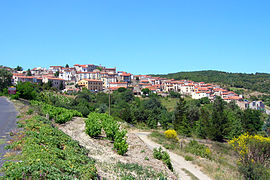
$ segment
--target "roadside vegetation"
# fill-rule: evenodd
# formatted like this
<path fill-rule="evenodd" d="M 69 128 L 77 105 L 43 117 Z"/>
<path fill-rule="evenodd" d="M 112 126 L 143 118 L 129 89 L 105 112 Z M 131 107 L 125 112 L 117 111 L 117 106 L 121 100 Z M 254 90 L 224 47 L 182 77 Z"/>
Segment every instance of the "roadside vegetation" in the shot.
<path fill-rule="evenodd" d="M 94 160 L 86 156 L 89 152 L 75 141 L 61 131 L 54 127 L 53 127 L 51 122 L 45 118 L 40 116 L 34 116 L 27 119 L 19 121 L 19 126 L 25 130 L 15 134 L 11 142 L 7 147 L 14 152 L 12 158 L 10 156 L 11 161 L 6 161 L 1 169 L 4 173 L 4 176 L 0 178 L 5 179 L 29 179 L 27 178 L 36 179 L 93 179 L 97 177 L 97 173 Z"/>

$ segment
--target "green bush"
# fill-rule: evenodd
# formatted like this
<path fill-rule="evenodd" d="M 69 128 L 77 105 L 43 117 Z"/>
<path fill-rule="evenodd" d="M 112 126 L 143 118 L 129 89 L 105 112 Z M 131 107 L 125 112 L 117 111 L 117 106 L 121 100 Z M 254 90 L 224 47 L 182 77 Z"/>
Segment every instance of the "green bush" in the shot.
<path fill-rule="evenodd" d="M 104 113 L 99 113 L 93 112 L 88 115 L 88 119 L 85 121 L 86 125 L 86 132 L 88 135 L 92 137 L 96 137 L 100 135 L 103 127 L 103 129 L 106 133 L 106 137 L 110 140 L 114 141 L 114 148 L 117 152 L 118 154 L 123 155 L 127 152 L 128 148 L 128 144 L 126 141 L 126 135 L 127 131 L 124 130 L 120 131 L 118 123 L 114 119 L 113 117 L 109 115 Z"/>
<path fill-rule="evenodd" d="M 127 132 L 124 130 L 120 131 L 118 131 L 115 136 L 114 145 L 114 149 L 116 150 L 118 154 L 123 155 L 128 151 L 128 143 L 126 141 L 126 137 L 125 137 Z"/>
<path fill-rule="evenodd" d="M 82 115 L 81 113 L 75 110 L 71 110 L 64 108 L 60 107 L 56 107 L 39 101 L 32 100 L 31 102 L 30 100 L 31 105 L 39 110 L 39 113 L 44 116 L 48 114 L 50 119 L 54 119 L 56 123 L 66 123 L 66 122 L 71 120 L 73 118 L 71 117 L 77 116 L 81 117 Z"/>
<path fill-rule="evenodd" d="M 18 92 L 15 94 L 11 95 L 11 99 L 19 99 L 20 95 L 20 93 Z"/>
<path fill-rule="evenodd" d="M 33 109 L 29 109 L 27 112 L 28 115 L 34 114 L 32 113 L 34 112 Z"/>
<path fill-rule="evenodd" d="M 162 160 L 172 172 L 173 170 L 173 169 L 170 158 L 169 154 L 165 151 L 164 152 L 160 146 L 157 150 L 157 148 L 154 148 L 153 153 L 154 158 L 159 159 L 157 160 Z"/>
<path fill-rule="evenodd" d="M 193 161 L 195 159 L 192 157 L 187 155 L 183 157 L 186 159 L 184 160 L 189 161 Z"/>
<path fill-rule="evenodd" d="M 163 151 L 162 150 L 160 146 L 159 149 L 155 148 L 153 150 L 153 154 L 154 158 L 155 158 L 159 160 L 163 159 L 162 158 Z"/>
<path fill-rule="evenodd" d="M 247 162 L 248 163 L 244 164 L 239 163 L 238 166 L 239 172 L 244 175 L 244 178 L 248 180 L 269 180 L 270 178 L 270 173 L 269 169 L 265 167 L 261 164 L 257 163 Z"/>
<path fill-rule="evenodd" d="M 96 114 L 98 113 L 90 113 L 88 117 L 89 118 L 85 120 L 86 128 L 86 132 L 89 136 L 94 137 L 96 137 L 100 135 L 101 134 L 102 126 L 98 115 Z"/>
<path fill-rule="evenodd" d="M 185 151 L 198 156 L 205 158 L 212 159 L 211 154 L 212 156 L 212 154 L 209 148 L 202 144 L 200 144 L 196 141 L 195 140 L 191 140 L 185 147 Z"/>
<path fill-rule="evenodd" d="M 38 95 L 38 94 L 37 90 L 36 85 L 33 84 L 29 82 L 19 82 L 16 87 L 16 90 L 19 95 L 19 97 L 24 99 L 31 100 L 36 99 Z"/>
<path fill-rule="evenodd" d="M 115 139 L 116 134 L 119 130 L 119 126 L 117 122 L 113 119 L 114 118 L 108 115 L 108 117 L 107 117 L 102 121 L 102 125 L 104 130 L 106 134 L 106 137 L 111 140 L 114 141 Z"/>

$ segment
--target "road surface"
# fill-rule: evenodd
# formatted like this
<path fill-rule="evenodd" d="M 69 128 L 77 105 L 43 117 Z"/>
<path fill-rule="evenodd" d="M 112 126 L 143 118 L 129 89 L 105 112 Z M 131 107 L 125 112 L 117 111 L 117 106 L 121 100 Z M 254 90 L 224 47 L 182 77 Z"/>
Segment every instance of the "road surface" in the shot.
<path fill-rule="evenodd" d="M 10 101 L 3 97 L 0 97 L 0 167 L 2 167 L 4 161 L 3 159 L 3 155 L 8 151 L 4 149 L 5 144 L 6 146 L 5 142 L 10 139 L 9 132 L 17 127 L 16 122 L 17 111 L 16 110 L 12 103 Z M 1 177 L 1 173 L 0 175 Z"/>
<path fill-rule="evenodd" d="M 189 171 L 190 172 L 199 179 L 202 180 L 211 180 L 211 178 L 210 178 L 199 169 L 195 165 L 190 162 L 185 160 L 183 157 L 171 152 L 167 150 L 165 150 L 169 153 L 171 160 L 171 162 L 175 171 L 178 175 L 180 179 L 184 179 L 184 180 L 188 179 L 192 179 L 183 171 L 183 168 Z M 155 148 L 157 148 L 161 147 L 164 149 L 162 146 L 152 141 L 147 137 L 150 133 L 148 132 L 136 132 L 138 133 L 134 133 L 143 141 L 144 141 L 147 146 L 152 150 Z"/>

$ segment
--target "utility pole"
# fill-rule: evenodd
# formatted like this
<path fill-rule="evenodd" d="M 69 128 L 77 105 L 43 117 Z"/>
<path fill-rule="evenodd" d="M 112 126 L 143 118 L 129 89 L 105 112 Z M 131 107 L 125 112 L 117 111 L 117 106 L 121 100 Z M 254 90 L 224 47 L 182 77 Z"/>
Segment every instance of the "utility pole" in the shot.
<path fill-rule="evenodd" d="M 110 105 L 111 101 L 110 98 L 111 100 L 110 93 L 110 82 L 109 84 L 109 116 L 111 114 L 111 110 Z"/>
<path fill-rule="evenodd" d="M 110 90 L 109 92 L 109 116 L 110 114 Z"/>

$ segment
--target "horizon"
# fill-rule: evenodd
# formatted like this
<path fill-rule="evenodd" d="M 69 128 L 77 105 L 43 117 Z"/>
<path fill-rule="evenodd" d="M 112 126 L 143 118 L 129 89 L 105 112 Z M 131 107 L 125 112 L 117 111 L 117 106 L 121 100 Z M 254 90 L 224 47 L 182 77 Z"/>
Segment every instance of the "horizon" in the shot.
<path fill-rule="evenodd" d="M 231 72 L 222 70 L 206 69 L 201 69 L 203 70 L 198 70 L 184 71 L 172 72 L 161 74 L 162 73 L 151 74 L 153 73 L 139 74 L 133 74 L 136 75 L 166 75 L 178 73 L 185 72 L 192 72 L 209 71 L 215 71 L 229 73 L 233 73 L 250 74 L 257 74 L 255 73 L 264 74 L 270 74 L 270 73 L 264 72 L 252 72 L 248 73 L 244 72 Z M 47 67 L 43 66 L 36 66 L 38 67 L 34 67 L 26 68 L 22 67 L 23 69 L 23 71 L 27 71 L 28 69 L 32 70 L 31 69 L 39 67 L 43 68 L 47 68 L 47 70 L 50 66 Z M 130 72 L 120 69 L 119 69 L 116 67 L 109 67 L 105 66 L 103 67 L 110 68 L 116 68 L 117 71 L 122 71 L 130 73 Z M 13 67 L 5 66 L 11 68 L 15 68 L 18 66 L 14 67 Z M 4 66 L 6 65 L 0 64 L 0 66 Z M 69 65 L 69 67 L 73 67 L 73 65 Z M 64 67 L 65 67 L 65 65 L 61 65 Z M 56 65 L 51 65 L 54 66 L 58 66 Z M 61 66 L 60 64 L 59 66 Z"/>
<path fill-rule="evenodd" d="M 126 2 L 122 0 L 98 2 L 92 1 L 36 1 L 23 1 L 1 2 L 0 13 L 1 26 L 0 31 L 0 64 L 12 67 L 19 65 L 25 69 L 37 67 L 46 67 L 53 65 L 95 64 L 107 67 L 112 67 L 135 74 L 166 74 L 180 72 L 201 71 L 205 69 L 236 73 L 269 73 L 270 60 L 270 10 L 269 12 L 270 2 L 265 0 L 259 2 L 240 0 L 236 2 L 232 0 L 215 2 L 211 0 L 203 1 L 149 1 Z"/>

